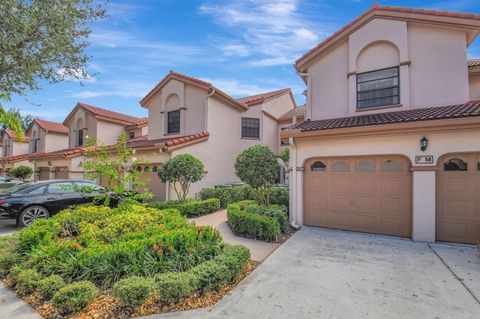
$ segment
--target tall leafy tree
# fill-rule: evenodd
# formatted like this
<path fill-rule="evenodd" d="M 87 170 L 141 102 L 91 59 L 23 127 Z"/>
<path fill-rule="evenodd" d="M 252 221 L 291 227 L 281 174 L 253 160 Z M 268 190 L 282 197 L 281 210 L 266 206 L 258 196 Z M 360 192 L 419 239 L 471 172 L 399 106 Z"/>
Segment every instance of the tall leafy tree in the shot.
<path fill-rule="evenodd" d="M 89 45 L 88 38 L 91 31 L 89 26 L 90 22 L 106 16 L 104 3 L 90 0 L 0 0 L 0 124 L 4 124 L 19 133 L 22 127 L 21 122 L 12 112 L 6 112 L 1 103 L 9 99 L 12 94 L 24 95 L 29 91 L 34 91 L 40 88 L 39 80 L 58 82 L 68 79 L 84 79 L 89 76 L 86 69 L 87 63 L 90 57 L 85 53 L 85 48 Z"/>

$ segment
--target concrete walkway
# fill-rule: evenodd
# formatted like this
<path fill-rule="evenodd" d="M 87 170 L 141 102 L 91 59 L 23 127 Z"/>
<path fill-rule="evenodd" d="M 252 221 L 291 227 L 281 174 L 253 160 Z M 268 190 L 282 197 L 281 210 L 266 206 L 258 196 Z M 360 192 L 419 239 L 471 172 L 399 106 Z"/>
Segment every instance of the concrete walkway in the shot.
<path fill-rule="evenodd" d="M 476 297 L 480 292 L 480 254 L 471 246 L 463 246 L 417 243 L 404 239 L 304 227 L 278 249 L 228 295 L 217 304 L 209 308 L 176 313 L 149 316 L 143 319 L 192 318 L 198 319 L 217 318 L 273 318 L 321 318 L 352 319 L 374 318 L 469 319 L 480 318 L 480 304 Z"/>
<path fill-rule="evenodd" d="M 2 281 L 0 281 L 0 319 L 40 319 L 41 317 L 33 308 L 18 297 L 17 297 L 15 293 L 5 287 Z"/>
<path fill-rule="evenodd" d="M 263 241 L 244 238 L 235 236 L 227 225 L 227 217 L 226 210 L 222 210 L 214 213 L 190 219 L 198 225 L 209 225 L 219 230 L 225 242 L 232 244 L 238 244 L 243 245 L 250 249 L 251 255 L 251 259 L 255 261 L 261 262 L 267 258 L 272 252 L 281 245 L 277 243 L 268 243 Z"/>

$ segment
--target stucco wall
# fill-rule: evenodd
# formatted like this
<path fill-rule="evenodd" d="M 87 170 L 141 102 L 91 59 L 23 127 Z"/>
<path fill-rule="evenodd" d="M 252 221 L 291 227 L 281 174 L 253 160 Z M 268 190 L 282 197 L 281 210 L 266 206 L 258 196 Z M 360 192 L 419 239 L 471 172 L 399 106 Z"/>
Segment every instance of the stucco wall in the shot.
<path fill-rule="evenodd" d="M 46 139 L 46 135 L 44 130 L 35 122 L 36 123 L 33 123 L 28 136 L 30 140 L 29 141 L 29 152 L 33 152 L 34 150 L 34 143 L 35 139 L 38 139 L 37 146 L 37 152 L 45 152 Z"/>
<path fill-rule="evenodd" d="M 262 109 L 272 115 L 276 118 L 278 118 L 289 111 L 290 110 L 294 108 L 295 106 L 294 102 L 291 97 L 290 94 L 286 93 L 274 98 L 266 100 L 262 105 Z"/>
<path fill-rule="evenodd" d="M 476 74 L 478 75 L 470 75 L 469 78 L 470 100 L 476 100 L 480 99 L 480 74 Z"/>
<path fill-rule="evenodd" d="M 12 154 L 10 155 L 14 155 L 27 154 L 29 151 L 29 143 L 25 141 L 23 142 L 14 141 L 10 144 L 12 144 Z"/>
<path fill-rule="evenodd" d="M 237 136 L 236 140 L 240 139 L 240 148 L 244 149 L 257 144 L 262 143 L 263 135 L 263 128 L 264 124 L 263 118 L 264 116 L 262 112 L 262 105 L 258 104 L 250 107 L 247 111 L 241 113 L 237 111 L 237 114 L 231 114 L 230 116 L 234 117 L 236 122 L 238 123 L 236 127 L 238 127 Z M 258 138 L 241 138 L 241 117 L 250 118 L 255 118 L 260 120 L 260 129 L 259 133 L 260 137 Z"/>
<path fill-rule="evenodd" d="M 466 37 L 465 32 L 450 29 L 429 27 L 411 23 L 409 25 L 409 46 L 410 58 L 412 62 L 411 67 L 410 86 L 411 84 L 411 104 L 414 108 L 463 103 L 469 100 L 469 92 L 467 66 L 466 43 Z"/>
<path fill-rule="evenodd" d="M 97 136 L 96 136 L 99 141 L 106 145 L 111 145 L 117 143 L 118 138 L 121 134 L 125 132 L 125 126 L 120 124 L 113 123 L 105 121 L 97 121 Z"/>
<path fill-rule="evenodd" d="M 69 144 L 69 139 L 68 135 L 64 134 L 60 134 L 49 132 L 45 135 L 44 141 L 45 139 L 45 152 L 50 152 L 58 150 L 67 149 Z"/>
<path fill-rule="evenodd" d="M 204 178 L 200 181 L 192 185 L 190 195 L 191 198 L 204 187 L 212 187 L 218 184 L 229 182 L 239 181 L 234 172 L 234 164 L 236 156 L 240 153 L 240 144 L 234 141 L 239 141 L 240 135 L 240 121 L 239 112 L 235 109 L 222 103 L 211 96 L 208 100 L 208 121 L 209 125 L 208 130 L 210 134 L 209 139 L 206 141 L 182 148 L 172 152 L 172 156 L 186 153 L 194 155 L 202 161 L 207 172 Z"/>
<path fill-rule="evenodd" d="M 97 121 L 93 115 L 82 108 L 78 108 L 67 123 L 65 124 L 69 129 L 69 148 L 76 147 L 76 139 L 77 135 L 76 133 L 77 127 L 76 127 L 78 119 L 81 119 L 83 124 L 84 134 L 84 145 L 86 145 L 86 136 L 96 138 L 97 136 Z"/>
<path fill-rule="evenodd" d="M 409 22 L 376 18 L 354 32 L 345 40 L 319 58 L 307 69 L 311 76 L 311 118 L 314 120 L 417 108 L 463 103 L 470 99 L 467 69 L 466 42 L 466 33 L 460 30 Z M 400 104 L 393 108 L 362 110 L 356 110 L 356 74 L 399 65 L 400 75 Z"/>
<path fill-rule="evenodd" d="M 147 102 L 149 122 L 148 129 L 149 138 L 152 139 L 160 138 L 167 134 L 166 122 L 167 120 L 167 112 L 181 109 L 181 114 L 180 123 L 181 121 L 180 133 L 168 136 L 196 134 L 205 131 L 206 124 L 205 107 L 206 99 L 208 92 L 204 89 L 172 79 L 154 96 Z"/>
<path fill-rule="evenodd" d="M 264 114 L 263 114 L 262 118 L 263 126 L 263 130 L 262 137 L 263 135 L 262 144 L 267 145 L 269 146 L 272 151 L 276 154 L 278 154 L 280 145 L 279 133 L 278 128 L 278 122 L 270 117 Z"/>

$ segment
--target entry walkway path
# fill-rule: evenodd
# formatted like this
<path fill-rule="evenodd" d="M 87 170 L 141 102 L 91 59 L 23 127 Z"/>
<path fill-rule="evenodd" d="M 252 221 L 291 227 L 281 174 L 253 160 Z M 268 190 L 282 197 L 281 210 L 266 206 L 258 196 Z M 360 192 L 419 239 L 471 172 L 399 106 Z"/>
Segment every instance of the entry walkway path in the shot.
<path fill-rule="evenodd" d="M 235 236 L 227 225 L 227 217 L 226 210 L 221 210 L 221 211 L 191 219 L 190 220 L 195 222 L 198 225 L 209 225 L 219 230 L 219 231 L 225 242 L 232 244 L 238 244 L 243 245 L 250 249 L 251 255 L 251 259 L 255 261 L 261 262 L 267 258 L 274 250 L 278 248 L 280 244 L 276 243 L 270 243 L 258 240 L 254 240 Z"/>

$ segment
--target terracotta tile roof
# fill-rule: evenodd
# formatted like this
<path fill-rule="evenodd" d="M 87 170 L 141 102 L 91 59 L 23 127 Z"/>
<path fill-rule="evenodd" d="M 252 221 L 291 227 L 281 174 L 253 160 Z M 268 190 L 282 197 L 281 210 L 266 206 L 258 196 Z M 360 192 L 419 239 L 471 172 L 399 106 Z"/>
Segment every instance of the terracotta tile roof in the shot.
<path fill-rule="evenodd" d="M 311 56 L 316 51 L 324 46 L 336 37 L 370 14 L 376 11 L 383 11 L 403 13 L 420 14 L 431 16 L 443 17 L 456 18 L 467 19 L 480 20 L 480 14 L 458 12 L 454 12 L 437 10 L 431 10 L 416 8 L 412 8 L 392 6 L 382 6 L 377 3 L 373 3 L 370 9 L 359 16 L 347 24 L 317 45 L 313 48 L 308 51 L 298 59 L 294 62 L 297 67 L 299 63 L 305 60 Z"/>
<path fill-rule="evenodd" d="M 301 131 L 309 131 L 324 130 L 355 127 L 375 125 L 393 124 L 400 123 L 423 121 L 451 119 L 459 118 L 474 117 L 480 116 L 480 99 L 463 104 L 435 107 L 417 109 L 364 115 L 356 116 L 312 121 L 308 120 L 303 122 L 292 125 L 287 129 L 297 129 Z"/>
<path fill-rule="evenodd" d="M 47 131 L 60 133 L 64 134 L 68 134 L 69 133 L 69 129 L 61 123 L 57 122 L 50 121 L 38 119 L 34 119 L 33 122 L 35 122 L 43 129 Z"/>
<path fill-rule="evenodd" d="M 175 77 L 196 83 L 196 84 L 200 85 L 214 93 L 219 95 L 235 104 L 236 105 L 244 109 L 248 109 L 248 105 L 240 101 L 235 99 L 221 90 L 217 88 L 210 83 L 196 78 L 175 72 L 171 70 L 150 92 L 149 91 L 145 97 L 140 101 L 140 105 L 145 106 L 146 101 L 152 96 L 154 95 L 156 91 L 164 85 L 172 76 Z"/>
<path fill-rule="evenodd" d="M 142 139 L 128 141 L 127 144 L 129 147 L 136 148 L 147 147 L 156 145 L 161 146 L 165 145 L 167 147 L 175 146 L 180 145 L 184 143 L 204 138 L 209 136 L 209 132 L 202 132 L 200 133 L 191 135 L 176 137 L 167 137 L 156 139 L 152 139 L 150 140 L 146 138 L 140 138 Z"/>
<path fill-rule="evenodd" d="M 74 147 L 76 148 L 71 148 L 65 149 L 49 152 L 35 153 L 30 156 L 30 158 L 51 157 L 68 157 L 74 155 L 80 155 L 84 153 L 87 149 L 87 147 Z"/>
<path fill-rule="evenodd" d="M 39 153 L 31 153 L 16 155 L 4 157 L 1 157 L 0 160 L 2 162 L 14 162 L 28 159 L 34 156 L 41 155 L 39 154 L 44 154 L 46 153 L 42 153 L 38 152 Z"/>
<path fill-rule="evenodd" d="M 469 59 L 468 62 L 468 67 L 473 67 L 480 66 L 480 58 L 476 58 L 474 59 Z"/>
<path fill-rule="evenodd" d="M 262 103 L 267 99 L 284 94 L 285 93 L 291 91 L 291 89 L 290 88 L 287 88 L 274 91 L 259 94 L 241 98 L 237 99 L 238 100 L 250 106 Z"/>
<path fill-rule="evenodd" d="M 144 120 L 138 123 L 134 124 L 133 124 L 126 126 L 126 129 L 132 129 L 140 127 L 147 125 L 148 125 L 149 121 L 148 122 L 148 118 L 143 118 Z"/>
<path fill-rule="evenodd" d="M 79 102 L 80 103 L 76 104 L 86 109 L 91 112 L 95 115 L 125 122 L 132 124 L 137 124 L 142 122 L 145 121 L 145 118 L 140 118 L 113 111 L 97 107 L 83 103 Z"/>
<path fill-rule="evenodd" d="M 292 120 L 294 116 L 298 118 L 303 118 L 305 115 L 305 106 L 297 106 L 281 116 L 278 120 L 280 121 L 291 120 Z"/>
<path fill-rule="evenodd" d="M 9 136 L 11 138 L 16 140 L 17 138 L 17 137 L 14 131 L 9 129 L 6 129 L 5 132 L 5 134 Z M 29 137 L 25 135 L 23 137 L 23 142 L 27 142 L 29 141 Z"/>

